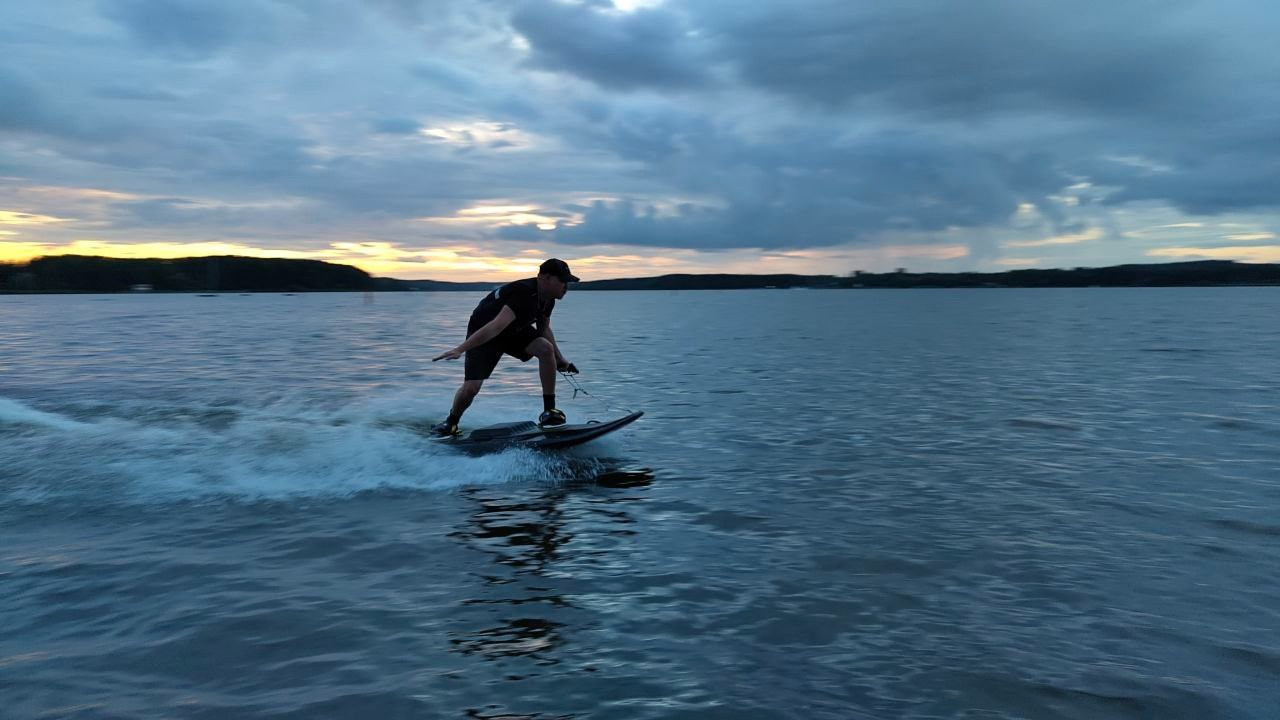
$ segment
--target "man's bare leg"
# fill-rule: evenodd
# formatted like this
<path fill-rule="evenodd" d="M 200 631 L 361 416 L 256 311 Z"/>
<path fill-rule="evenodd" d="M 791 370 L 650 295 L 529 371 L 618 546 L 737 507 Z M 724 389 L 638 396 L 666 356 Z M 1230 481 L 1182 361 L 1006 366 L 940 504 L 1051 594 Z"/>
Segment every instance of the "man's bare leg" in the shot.
<path fill-rule="evenodd" d="M 544 411 L 540 419 L 540 423 L 546 425 L 556 425 L 565 423 L 564 414 L 555 408 L 555 400 L 557 365 L 555 347 L 545 338 L 537 338 L 529 343 L 526 347 L 526 352 L 536 357 L 539 362 L 539 373 L 544 401 Z"/>
<path fill-rule="evenodd" d="M 468 409 L 479 392 L 484 382 L 483 380 L 466 380 L 460 387 L 455 394 L 451 411 L 450 417 L 455 418 L 455 422 L 459 420 L 464 413 Z"/>
<path fill-rule="evenodd" d="M 544 395 L 554 395 L 556 391 L 556 374 L 557 367 L 554 348 L 545 338 L 538 338 L 527 346 L 526 351 L 535 356 L 539 362 L 539 373 L 542 389 Z"/>

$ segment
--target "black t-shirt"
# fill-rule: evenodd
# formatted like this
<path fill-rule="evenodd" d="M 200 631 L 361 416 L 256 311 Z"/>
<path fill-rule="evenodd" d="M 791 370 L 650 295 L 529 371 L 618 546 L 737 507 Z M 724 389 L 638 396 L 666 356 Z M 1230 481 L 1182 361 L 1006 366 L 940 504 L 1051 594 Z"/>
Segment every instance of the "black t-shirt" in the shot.
<path fill-rule="evenodd" d="M 540 304 L 537 285 L 537 278 L 529 278 L 504 285 L 487 294 L 480 302 L 472 313 L 469 324 L 468 336 L 495 318 L 500 312 L 503 306 L 510 307 L 515 315 L 515 320 L 504 329 L 503 334 L 515 332 L 536 323 L 539 331 L 543 330 L 554 308 L 555 300 L 549 298 Z"/>

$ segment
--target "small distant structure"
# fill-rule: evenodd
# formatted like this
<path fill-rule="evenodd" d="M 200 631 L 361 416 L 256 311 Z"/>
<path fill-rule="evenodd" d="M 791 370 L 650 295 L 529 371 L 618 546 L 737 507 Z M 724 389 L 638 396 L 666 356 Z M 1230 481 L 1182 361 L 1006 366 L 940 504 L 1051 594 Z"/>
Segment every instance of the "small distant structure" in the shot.
<path fill-rule="evenodd" d="M 154 288 L 152 284 L 142 283 L 130 285 L 130 291 L 132 292 L 139 293 L 152 292 Z"/>

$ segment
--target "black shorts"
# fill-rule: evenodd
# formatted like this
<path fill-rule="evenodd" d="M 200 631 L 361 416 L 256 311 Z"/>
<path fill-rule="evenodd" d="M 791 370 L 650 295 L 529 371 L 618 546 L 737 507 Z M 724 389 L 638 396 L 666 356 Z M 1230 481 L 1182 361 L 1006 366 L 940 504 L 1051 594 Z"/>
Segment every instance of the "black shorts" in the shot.
<path fill-rule="evenodd" d="M 522 328 L 504 333 L 484 344 L 466 352 L 464 378 L 468 381 L 488 379 L 504 353 L 525 362 L 533 356 L 526 352 L 528 344 L 542 335 L 536 326 L 531 324 Z M 479 328 L 468 328 L 468 336 Z"/>

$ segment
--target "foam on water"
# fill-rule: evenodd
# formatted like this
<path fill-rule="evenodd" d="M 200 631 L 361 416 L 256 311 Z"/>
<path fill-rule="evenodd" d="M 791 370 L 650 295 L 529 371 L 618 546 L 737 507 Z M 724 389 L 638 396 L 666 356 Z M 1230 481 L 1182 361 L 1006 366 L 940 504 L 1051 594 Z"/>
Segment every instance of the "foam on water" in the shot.
<path fill-rule="evenodd" d="M 133 402 L 72 411 L 80 420 L 0 397 L 0 499 L 19 502 L 165 503 L 220 498 L 245 501 L 338 497 L 382 489 L 438 491 L 469 485 L 565 479 L 581 468 L 581 461 L 520 450 L 473 458 L 433 443 L 422 431 L 446 403 L 441 399 L 402 394 L 375 397 L 328 409 L 304 397 L 271 398 L 256 407 L 190 402 Z M 500 399 L 467 418 L 477 424 L 500 421 L 519 415 Z"/>
<path fill-rule="evenodd" d="M 43 412 L 36 410 L 16 401 L 0 397 L 0 428 L 6 426 L 26 426 L 50 428 L 62 430 L 69 430 L 81 427 L 81 423 L 53 414 Z"/>

